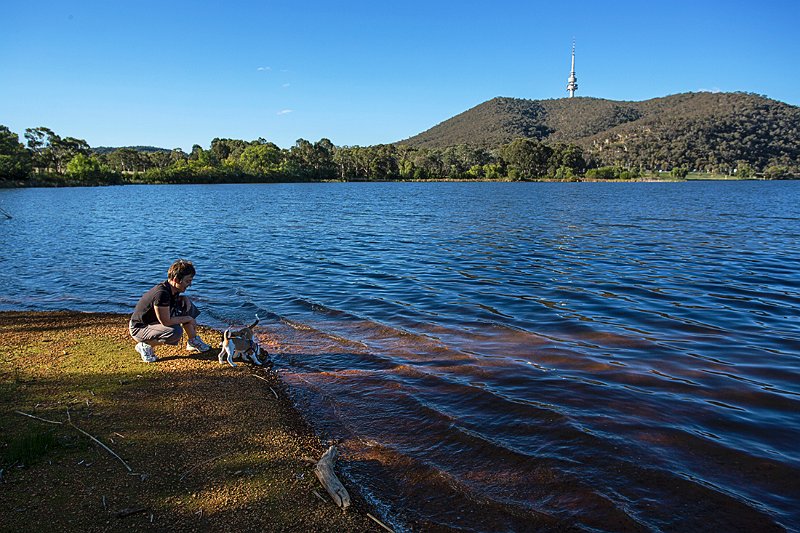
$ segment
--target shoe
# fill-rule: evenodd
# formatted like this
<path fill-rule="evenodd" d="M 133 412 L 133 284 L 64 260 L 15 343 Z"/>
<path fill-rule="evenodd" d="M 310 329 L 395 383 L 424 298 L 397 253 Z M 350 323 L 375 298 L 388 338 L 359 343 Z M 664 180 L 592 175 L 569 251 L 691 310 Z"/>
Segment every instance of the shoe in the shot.
<path fill-rule="evenodd" d="M 199 353 L 207 351 L 211 349 L 211 346 L 203 342 L 199 336 L 195 336 L 194 338 L 188 340 L 186 347 L 186 350 L 192 352 L 197 352 Z"/>
<path fill-rule="evenodd" d="M 140 355 L 143 362 L 150 363 L 157 361 L 157 358 L 154 353 L 153 348 L 149 345 L 142 342 L 138 342 L 135 348 Z"/>

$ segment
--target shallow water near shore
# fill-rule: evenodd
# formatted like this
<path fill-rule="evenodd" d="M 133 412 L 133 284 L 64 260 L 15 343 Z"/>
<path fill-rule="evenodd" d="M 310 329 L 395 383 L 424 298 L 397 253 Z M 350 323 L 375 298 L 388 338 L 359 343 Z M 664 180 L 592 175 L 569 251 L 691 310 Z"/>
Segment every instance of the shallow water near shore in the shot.
<path fill-rule="evenodd" d="M 0 309 L 64 309 L 129 312 L 142 292 L 162 280 L 171 261 L 181 256 L 194 260 L 199 272 L 189 294 L 204 311 L 202 320 L 213 327 L 247 323 L 260 314 L 259 333 L 280 342 L 272 356 L 303 412 L 326 437 L 339 440 L 345 473 L 398 530 L 528 531 L 533 530 L 682 531 L 688 530 L 765 531 L 800 528 L 800 182 L 685 183 L 377 183 L 174 186 L 0 190 L 0 206 L 15 217 L 0 222 Z"/>

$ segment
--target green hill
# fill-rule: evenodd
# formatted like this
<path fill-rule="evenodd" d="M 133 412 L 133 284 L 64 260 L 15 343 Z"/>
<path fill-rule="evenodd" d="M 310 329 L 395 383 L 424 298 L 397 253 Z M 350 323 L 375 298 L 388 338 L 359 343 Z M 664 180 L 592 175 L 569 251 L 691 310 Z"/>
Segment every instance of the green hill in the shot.
<path fill-rule="evenodd" d="M 548 143 L 565 142 L 579 145 L 600 164 L 613 164 L 650 169 L 684 166 L 691 169 L 725 172 L 744 161 L 760 171 L 775 165 L 796 169 L 800 166 L 800 108 L 761 96 L 747 93 L 702 93 L 680 94 L 638 102 L 617 101 L 584 97 L 541 100 L 494 98 L 400 143 L 421 148 L 442 148 L 464 144 L 489 148 L 495 148 L 521 137 L 535 138 Z"/>

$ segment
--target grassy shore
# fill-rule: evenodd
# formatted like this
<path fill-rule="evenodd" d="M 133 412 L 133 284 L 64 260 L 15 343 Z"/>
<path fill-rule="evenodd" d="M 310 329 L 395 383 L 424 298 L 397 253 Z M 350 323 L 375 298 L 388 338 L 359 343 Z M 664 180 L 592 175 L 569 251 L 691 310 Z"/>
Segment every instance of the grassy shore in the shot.
<path fill-rule="evenodd" d="M 313 463 L 327 448 L 295 412 L 276 373 L 242 364 L 236 368 L 218 365 L 215 351 L 191 356 L 179 348 L 158 347 L 158 363 L 142 364 L 127 331 L 126 315 L 66 312 L 2 312 L 0 320 L 0 531 L 382 531 L 367 517 L 368 507 L 359 498 L 345 514 L 333 505 L 313 473 Z M 214 345 L 219 333 L 205 328 L 200 334 Z M 24 413 L 60 424 L 44 422 L 18 413 Z"/>

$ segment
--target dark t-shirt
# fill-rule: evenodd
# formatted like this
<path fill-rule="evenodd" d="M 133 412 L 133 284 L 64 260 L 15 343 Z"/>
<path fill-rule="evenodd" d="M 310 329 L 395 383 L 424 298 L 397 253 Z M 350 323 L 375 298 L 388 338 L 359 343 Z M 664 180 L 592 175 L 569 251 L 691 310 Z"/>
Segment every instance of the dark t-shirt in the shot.
<path fill-rule="evenodd" d="M 159 323 L 154 307 L 158 306 L 168 306 L 170 310 L 170 316 L 176 316 L 179 312 L 179 295 L 173 293 L 167 280 L 155 286 L 146 292 L 139 300 L 131 317 L 131 322 L 134 327 L 142 327 Z"/>

